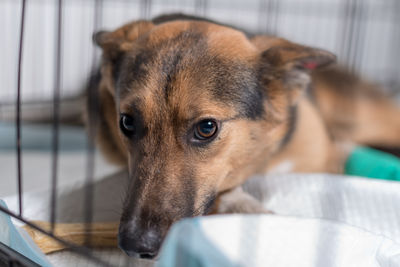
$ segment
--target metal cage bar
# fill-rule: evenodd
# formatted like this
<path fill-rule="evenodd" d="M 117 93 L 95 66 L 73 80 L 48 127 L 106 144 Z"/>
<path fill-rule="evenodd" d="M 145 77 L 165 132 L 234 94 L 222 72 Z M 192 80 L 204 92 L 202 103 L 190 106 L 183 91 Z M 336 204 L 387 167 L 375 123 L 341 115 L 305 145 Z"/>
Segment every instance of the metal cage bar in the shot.
<path fill-rule="evenodd" d="M 55 225 L 56 217 L 57 195 L 58 160 L 59 138 L 59 131 L 60 109 L 60 102 L 61 80 L 61 64 L 62 34 L 62 0 L 58 0 L 57 6 L 56 23 L 56 39 L 55 62 L 55 74 L 53 97 L 53 120 L 52 155 L 51 191 L 50 210 L 50 215 L 51 231 L 53 234 Z"/>
<path fill-rule="evenodd" d="M 22 173 L 21 150 L 21 86 L 22 66 L 23 46 L 24 34 L 25 16 L 26 4 L 26 0 L 22 1 L 20 28 L 19 50 L 18 53 L 18 61 L 17 84 L 17 94 L 16 105 L 17 109 L 16 116 L 16 134 L 17 164 L 17 178 L 19 210 L 19 215 L 22 216 L 23 203 L 22 198 Z"/>
<path fill-rule="evenodd" d="M 60 109 L 61 75 L 62 58 L 61 54 L 62 44 L 62 22 L 63 4 L 62 0 L 58 0 L 56 14 L 56 31 L 55 70 L 55 74 L 53 97 L 53 110 L 54 114 L 53 118 L 52 159 L 51 183 L 50 218 L 51 227 L 50 231 L 45 230 L 35 224 L 30 222 L 23 217 L 22 163 L 21 158 L 21 95 L 22 65 L 24 38 L 24 31 L 26 12 L 26 0 L 22 0 L 21 15 L 21 22 L 19 38 L 17 81 L 16 116 L 16 142 L 17 160 L 18 214 L 6 208 L 0 206 L 0 211 L 24 223 L 34 229 L 54 239 L 74 252 L 91 260 L 100 266 L 110 266 L 110 265 L 92 254 L 91 250 L 86 247 L 76 245 L 70 242 L 64 240 L 54 235 L 54 231 L 56 218 L 57 200 L 57 182 L 59 139 Z M 90 230 L 92 219 L 93 191 L 92 185 L 94 172 L 94 145 L 95 127 L 89 127 L 89 140 L 88 145 L 86 186 L 85 211 L 85 219 L 87 230 Z M 37 266 L 38 265 L 12 249 L 6 246 L 0 242 L 0 266 Z M 95 0 L 94 30 L 98 30 L 101 20 L 101 6 L 102 0 Z M 97 111 L 98 107 L 97 92 L 91 90 L 89 97 L 89 106 L 92 110 Z M 86 245 L 90 245 L 90 235 L 86 237 Z M 93 69 L 97 63 L 93 53 Z M 96 117 L 92 117 L 93 121 L 97 121 Z M 96 114 L 97 112 L 91 112 L 91 114 Z"/>
<path fill-rule="evenodd" d="M 86 232 L 91 233 L 91 225 L 93 218 L 93 201 L 94 197 L 93 192 L 93 183 L 95 163 L 95 146 L 94 142 L 96 138 L 96 134 L 99 121 L 99 99 L 97 88 L 89 85 L 88 88 L 88 99 L 87 103 L 88 107 L 88 120 L 92 123 L 89 123 L 88 127 L 87 160 L 86 168 L 85 191 L 84 216 L 85 226 Z M 93 24 L 93 32 L 97 32 L 99 30 L 102 19 L 101 13 L 103 0 L 94 0 L 94 8 L 95 12 Z M 97 50 L 93 49 L 91 72 L 93 76 L 97 70 L 96 51 Z M 85 245 L 90 247 L 91 241 L 91 235 L 86 235 L 85 240 Z"/>

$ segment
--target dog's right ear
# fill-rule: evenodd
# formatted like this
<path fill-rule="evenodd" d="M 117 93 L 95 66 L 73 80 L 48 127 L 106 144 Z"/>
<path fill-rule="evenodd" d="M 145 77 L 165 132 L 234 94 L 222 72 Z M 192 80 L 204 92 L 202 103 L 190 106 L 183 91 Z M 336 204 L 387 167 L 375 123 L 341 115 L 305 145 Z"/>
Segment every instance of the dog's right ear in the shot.
<path fill-rule="evenodd" d="M 110 60 L 114 60 L 124 53 L 132 49 L 134 41 L 135 41 L 142 35 L 146 33 L 154 27 L 153 23 L 149 21 L 141 20 L 142 21 L 137 21 L 127 24 L 116 30 L 112 32 L 104 31 L 99 31 L 93 35 L 93 40 L 95 44 L 102 48 L 104 57 Z"/>
<path fill-rule="evenodd" d="M 256 48 L 260 51 L 259 55 L 260 69 L 261 76 L 265 83 L 272 81 L 279 81 L 283 86 L 290 97 L 291 103 L 295 103 L 310 85 L 311 79 L 310 75 L 313 70 L 322 68 L 328 66 L 336 61 L 336 56 L 329 52 L 321 49 L 309 47 L 294 43 L 281 38 L 266 36 L 257 36 L 250 40 Z M 271 94 L 272 88 L 269 88 Z"/>

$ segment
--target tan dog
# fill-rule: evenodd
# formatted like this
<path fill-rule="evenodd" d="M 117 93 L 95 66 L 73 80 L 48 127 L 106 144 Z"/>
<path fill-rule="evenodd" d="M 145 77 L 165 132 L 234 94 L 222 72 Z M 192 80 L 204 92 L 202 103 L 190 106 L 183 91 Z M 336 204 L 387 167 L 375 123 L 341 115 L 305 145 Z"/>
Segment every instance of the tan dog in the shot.
<path fill-rule="evenodd" d="M 113 32 L 99 32 L 94 40 L 103 50 L 103 60 L 97 86 L 100 94 L 100 122 L 98 143 L 109 160 L 129 167 L 130 180 L 119 231 L 119 246 L 130 256 L 151 257 L 156 255 L 163 239 L 172 223 L 182 218 L 207 214 L 213 209 L 217 212 L 262 212 L 263 210 L 254 199 L 240 191 L 239 186 L 250 176 L 271 171 L 322 172 L 340 172 L 348 152 L 336 144 L 348 141 L 384 145 L 400 145 L 400 112 L 389 100 L 355 77 L 336 68 L 326 68 L 335 61 L 335 56 L 329 52 L 292 43 L 286 40 L 267 36 L 249 36 L 238 30 L 202 19 L 181 15 L 160 17 L 150 21 L 137 21 L 126 25 Z"/>

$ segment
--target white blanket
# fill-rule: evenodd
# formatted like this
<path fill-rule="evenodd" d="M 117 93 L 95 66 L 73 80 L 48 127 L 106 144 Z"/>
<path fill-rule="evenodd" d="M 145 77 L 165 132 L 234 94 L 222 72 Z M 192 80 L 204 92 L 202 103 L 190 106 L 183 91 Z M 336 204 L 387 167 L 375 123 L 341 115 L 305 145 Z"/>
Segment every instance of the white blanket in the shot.
<path fill-rule="evenodd" d="M 337 267 L 341 266 L 386 267 L 400 266 L 400 184 L 394 182 L 320 174 L 305 175 L 301 174 L 295 174 L 271 177 L 258 177 L 248 182 L 245 186 L 246 190 L 253 193 L 274 215 L 243 215 L 217 216 L 183 221 L 175 225 L 164 245 L 159 266 L 256 266 Z"/>
<path fill-rule="evenodd" d="M 254 177 L 243 187 L 264 203 L 262 204 L 275 215 L 239 215 L 207 217 L 185 220 L 174 227 L 163 247 L 163 253 L 160 260 L 160 266 L 191 266 L 185 260 L 198 256 L 196 262 L 200 264 L 194 266 L 225 266 L 215 264 L 214 259 L 219 258 L 226 259 L 229 266 L 326 266 L 330 267 L 343 266 L 400 266 L 400 183 L 377 180 L 322 174 L 292 174 L 266 177 Z M 109 177 L 95 184 L 95 219 L 99 221 L 118 219 L 121 202 L 120 194 L 124 189 L 126 177 L 123 173 L 113 177 Z M 79 221 L 82 217 L 83 190 L 79 186 L 74 188 L 64 188 L 58 203 L 59 221 Z M 38 193 L 25 194 L 25 215 L 32 219 L 48 219 L 48 194 Z M 57 257 L 57 252 L 49 259 L 58 266 L 71 266 L 70 256 Z M 15 197 L 5 198 L 10 207 L 15 204 Z M 121 263 L 127 263 L 118 258 Z"/>

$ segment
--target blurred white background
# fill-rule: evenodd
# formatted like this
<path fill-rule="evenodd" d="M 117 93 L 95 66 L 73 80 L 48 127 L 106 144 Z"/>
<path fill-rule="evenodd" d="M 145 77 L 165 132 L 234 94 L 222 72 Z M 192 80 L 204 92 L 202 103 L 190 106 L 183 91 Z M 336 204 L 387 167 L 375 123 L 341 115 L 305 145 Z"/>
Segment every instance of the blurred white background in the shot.
<path fill-rule="evenodd" d="M 144 17 L 152 17 L 164 13 L 180 12 L 201 15 L 226 23 L 235 25 L 252 32 L 269 32 L 303 44 L 324 48 L 337 54 L 340 61 L 360 72 L 371 80 L 381 83 L 389 90 L 399 89 L 400 34 L 400 0 L 265 0 L 217 0 L 201 1 L 167 0 L 137 1 L 119 0 L 108 1 L 103 0 L 101 12 L 101 28 L 111 30 L 129 21 Z M 29 0 L 27 3 L 22 75 L 22 101 L 51 100 L 54 84 L 54 63 L 56 20 L 56 0 Z M 94 1 L 68 0 L 63 2 L 62 49 L 62 96 L 68 97 L 80 94 L 92 65 L 93 47 L 91 39 L 93 31 Z M 1 0 L 0 8 L 0 105 L 10 104 L 15 101 L 16 95 L 18 44 L 20 24 L 21 1 L 11 0 Z"/>

